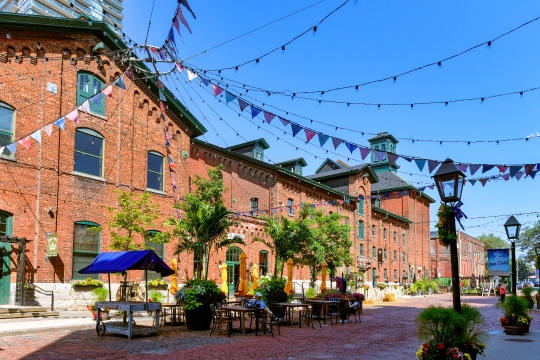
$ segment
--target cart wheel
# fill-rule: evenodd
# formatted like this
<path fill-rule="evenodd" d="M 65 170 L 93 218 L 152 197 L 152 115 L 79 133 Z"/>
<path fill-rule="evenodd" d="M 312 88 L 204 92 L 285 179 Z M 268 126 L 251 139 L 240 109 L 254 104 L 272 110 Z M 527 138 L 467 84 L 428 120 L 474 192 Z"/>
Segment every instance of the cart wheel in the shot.
<path fill-rule="evenodd" d="M 104 335 L 106 331 L 106 327 L 104 323 L 102 322 L 100 322 L 96 327 L 96 331 L 99 336 L 103 336 Z"/>

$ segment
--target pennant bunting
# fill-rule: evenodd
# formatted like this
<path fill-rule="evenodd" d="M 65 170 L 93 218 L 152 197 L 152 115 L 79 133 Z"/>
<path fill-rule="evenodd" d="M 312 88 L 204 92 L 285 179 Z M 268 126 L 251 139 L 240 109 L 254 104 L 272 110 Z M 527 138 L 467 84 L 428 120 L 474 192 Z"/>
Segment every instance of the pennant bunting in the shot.
<path fill-rule="evenodd" d="M 409 162 L 412 162 L 413 159 L 409 157 L 401 156 L 402 158 Z"/>
<path fill-rule="evenodd" d="M 471 175 L 473 175 L 478 171 L 481 166 L 482 165 L 471 164 L 470 163 L 469 168 Z"/>
<path fill-rule="evenodd" d="M 41 132 L 38 130 L 36 131 L 30 135 L 33 138 L 38 142 L 41 143 Z"/>
<path fill-rule="evenodd" d="M 466 164 L 456 164 L 456 166 L 461 172 L 466 173 L 468 168 L 468 165 Z"/>
<path fill-rule="evenodd" d="M 69 119 L 76 123 L 80 122 L 79 121 L 79 116 L 78 111 L 79 110 L 75 109 L 67 115 L 65 116 Z M 49 133 L 48 135 L 50 135 Z"/>
<path fill-rule="evenodd" d="M 173 139 L 172 138 L 168 132 L 165 132 L 165 136 L 167 141 L 170 142 L 172 142 Z"/>
<path fill-rule="evenodd" d="M 417 188 L 417 190 L 421 191 L 425 191 L 426 187 L 426 186 L 422 187 Z"/>
<path fill-rule="evenodd" d="M 264 115 L 263 113 L 265 119 L 268 124 L 272 123 L 271 122 L 275 117 L 275 115 L 271 113 L 264 111 Z"/>
<path fill-rule="evenodd" d="M 196 17 L 187 0 L 179 0 L 179 3 L 183 5 L 192 15 L 194 18 L 195 20 L 196 18 Z"/>
<path fill-rule="evenodd" d="M 494 165 L 483 165 L 482 168 L 482 173 L 484 173 L 494 168 L 496 166 Z"/>
<path fill-rule="evenodd" d="M 360 152 L 362 160 L 366 160 L 364 159 L 370 154 L 371 150 L 370 148 L 362 147 L 360 147 Z"/>
<path fill-rule="evenodd" d="M 191 81 L 197 77 L 199 75 L 196 73 L 191 71 L 190 69 L 186 69 L 188 76 L 188 80 Z"/>
<path fill-rule="evenodd" d="M 527 164 L 529 165 L 525 165 L 525 174 L 528 175 L 533 171 L 536 165 L 537 164 Z"/>
<path fill-rule="evenodd" d="M 345 146 L 348 148 L 351 153 L 352 154 L 358 147 L 359 146 L 346 142 L 345 141 Z"/>
<path fill-rule="evenodd" d="M 440 164 L 440 162 L 431 160 L 428 160 L 428 167 L 429 173 L 432 173 Z"/>
<path fill-rule="evenodd" d="M 534 170 L 530 172 L 529 175 L 533 180 L 536 174 L 537 174 L 537 170 Z"/>
<path fill-rule="evenodd" d="M 160 108 L 163 113 L 166 113 L 166 109 L 164 104 L 161 100 L 160 103 Z"/>
<path fill-rule="evenodd" d="M 518 180 L 518 182 L 523 175 L 525 173 L 522 171 L 518 171 L 515 176 L 516 180 Z"/>
<path fill-rule="evenodd" d="M 537 163 L 537 169 L 536 167 L 537 171 L 540 171 L 540 162 L 538 165 Z"/>
<path fill-rule="evenodd" d="M 282 122 L 283 126 L 288 126 L 286 125 L 290 124 L 290 121 L 286 119 L 282 118 L 278 116 L 279 120 Z"/>
<path fill-rule="evenodd" d="M 184 16 L 182 12 L 182 10 L 180 6 L 178 7 L 177 16 L 178 18 L 183 25 L 187 28 L 190 33 L 192 33 L 192 32 L 187 21 Z"/>
<path fill-rule="evenodd" d="M 514 177 L 517 173 L 520 169 L 521 171 L 522 166 L 520 165 L 516 166 L 512 166 L 508 167 L 510 168 L 510 177 Z"/>
<path fill-rule="evenodd" d="M 109 97 L 112 97 L 112 85 L 113 84 L 109 85 L 102 90 L 102 93 Z"/>
<path fill-rule="evenodd" d="M 506 181 L 508 181 L 510 178 L 511 174 L 509 172 L 508 174 L 505 174 L 501 177 Z"/>
<path fill-rule="evenodd" d="M 216 85 L 212 84 L 212 86 L 213 92 L 215 97 L 222 93 L 223 91 L 224 90 Z"/>
<path fill-rule="evenodd" d="M 262 111 L 262 110 L 257 108 L 252 105 L 250 105 L 251 109 L 251 115 L 253 120 L 256 116 L 258 116 Z"/>
<path fill-rule="evenodd" d="M 399 157 L 399 156 L 393 153 L 388 152 L 388 154 L 387 152 L 388 158 L 390 165 L 392 165 L 396 162 Z"/>
<path fill-rule="evenodd" d="M 174 37 L 174 33 L 173 28 L 171 28 L 168 35 L 168 40 L 172 42 L 174 45 L 175 47 L 176 45 Z"/>
<path fill-rule="evenodd" d="M 88 100 L 84 101 L 78 108 L 78 109 L 86 112 L 90 112 L 90 108 L 89 105 Z"/>
<path fill-rule="evenodd" d="M 507 171 L 508 170 L 508 166 L 498 165 L 497 168 L 498 168 L 500 173 L 503 173 Z"/>
<path fill-rule="evenodd" d="M 166 101 L 166 96 L 165 98 L 164 94 L 161 89 L 158 89 L 159 99 L 161 101 Z"/>
<path fill-rule="evenodd" d="M 481 183 L 483 187 L 484 187 L 488 180 L 489 179 L 483 178 L 485 179 L 479 179 L 479 180 Z"/>
<path fill-rule="evenodd" d="M 159 88 L 162 89 L 164 88 L 164 86 L 160 79 L 158 77 L 157 79 L 157 83 Z"/>
<path fill-rule="evenodd" d="M 420 171 L 421 172 L 422 172 L 424 167 L 426 163 L 426 160 L 424 159 L 414 159 Z"/>
<path fill-rule="evenodd" d="M 53 123 L 49 124 L 43 127 L 42 128 L 41 130 L 49 136 L 51 136 L 53 128 L 53 124 L 51 124 Z"/>
<path fill-rule="evenodd" d="M 294 123 L 291 123 L 291 125 L 293 137 L 295 137 L 303 128 Z"/>
<path fill-rule="evenodd" d="M 236 98 L 237 97 L 232 94 L 226 91 L 225 94 L 226 104 L 227 104 L 236 99 Z"/>
<path fill-rule="evenodd" d="M 378 162 L 385 160 L 386 156 L 386 152 L 384 151 L 377 150 L 373 150 L 373 152 L 375 156 L 375 160 Z"/>
<path fill-rule="evenodd" d="M 211 82 L 207 79 L 201 76 L 199 76 L 199 77 L 205 86 L 208 86 L 210 83 Z"/>
<path fill-rule="evenodd" d="M 90 100 L 91 101 L 95 104 L 99 106 L 101 105 L 101 92 L 100 92 L 91 97 Z"/>
<path fill-rule="evenodd" d="M 329 135 L 321 134 L 323 133 L 318 133 L 319 143 L 320 141 L 320 146 L 323 147 L 325 143 L 326 143 L 330 136 Z"/>
<path fill-rule="evenodd" d="M 407 190 L 403 190 L 399 192 L 400 194 L 400 195 L 404 196 L 408 194 L 408 191 Z"/>
<path fill-rule="evenodd" d="M 308 144 L 310 141 L 317 133 L 313 131 L 306 129 L 304 129 L 305 134 L 306 136 L 306 140 Z"/>
<path fill-rule="evenodd" d="M 54 122 L 54 125 L 58 126 L 60 129 L 65 130 L 65 123 L 64 118 L 61 118 L 59 119 Z"/>
<path fill-rule="evenodd" d="M 123 78 L 121 74 L 112 84 L 124 90 L 126 90 L 125 84 Z"/>
<path fill-rule="evenodd" d="M 343 141 L 343 140 L 338 138 L 332 137 L 332 141 L 335 149 L 337 149 L 337 148 Z"/>
<path fill-rule="evenodd" d="M 4 147 L 13 155 L 17 152 L 16 151 L 17 143 L 13 143 L 11 144 L 10 144 Z"/>
<path fill-rule="evenodd" d="M 175 17 L 173 21 L 173 25 L 174 27 L 177 31 L 180 36 L 180 29 L 178 17 Z"/>
<path fill-rule="evenodd" d="M 178 72 L 182 72 L 184 68 L 182 64 L 178 62 L 175 62 L 176 67 L 178 71 Z M 206 80 L 206 81 L 208 80 L 204 79 L 203 82 Z M 202 76 L 201 79 L 203 79 Z M 205 85 L 207 85 L 206 82 Z"/>
<path fill-rule="evenodd" d="M 244 110 L 248 105 L 248 103 L 247 103 L 239 98 L 238 97 L 238 102 L 240 109 L 240 111 L 244 111 Z"/>
<path fill-rule="evenodd" d="M 134 78 L 133 69 L 132 71 L 132 67 L 131 65 L 126 69 L 125 74 L 129 79 L 133 80 Z"/>
<path fill-rule="evenodd" d="M 429 185 L 428 188 L 432 190 L 434 189 L 435 185 Z"/>
<path fill-rule="evenodd" d="M 30 137 L 28 136 L 18 141 L 18 143 L 27 149 L 31 149 Z"/>
<path fill-rule="evenodd" d="M 471 179 L 473 180 L 469 180 L 472 186 L 474 186 L 477 181 L 476 179 Z"/>

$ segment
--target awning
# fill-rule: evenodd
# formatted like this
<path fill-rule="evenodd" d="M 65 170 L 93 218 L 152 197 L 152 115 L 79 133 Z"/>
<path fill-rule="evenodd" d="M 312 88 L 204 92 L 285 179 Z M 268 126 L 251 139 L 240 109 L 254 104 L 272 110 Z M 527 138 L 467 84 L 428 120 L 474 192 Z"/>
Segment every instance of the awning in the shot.
<path fill-rule="evenodd" d="M 78 271 L 81 274 L 117 273 L 123 273 L 128 270 L 150 270 L 160 273 L 162 277 L 168 276 L 174 274 L 174 271 L 152 250 L 142 250 L 138 251 L 108 252 L 100 253 L 90 265 Z"/>

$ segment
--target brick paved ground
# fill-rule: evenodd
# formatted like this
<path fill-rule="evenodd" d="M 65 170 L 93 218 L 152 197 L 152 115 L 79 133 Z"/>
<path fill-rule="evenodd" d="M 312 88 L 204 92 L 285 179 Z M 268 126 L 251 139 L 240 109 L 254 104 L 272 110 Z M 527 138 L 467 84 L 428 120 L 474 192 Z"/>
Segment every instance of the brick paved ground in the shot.
<path fill-rule="evenodd" d="M 343 325 L 325 326 L 321 328 L 296 328 L 282 327 L 282 337 L 276 335 L 273 339 L 269 334 L 257 337 L 251 334 L 245 336 L 237 335 L 227 339 L 226 335 L 208 336 L 208 332 L 191 332 L 182 327 L 175 328 L 165 327 L 159 336 L 150 336 L 138 337 L 130 341 L 125 337 L 108 333 L 103 337 L 98 337 L 94 330 L 62 331 L 0 338 L 0 359 L 139 359 L 143 358 L 156 359 L 342 359 L 414 359 L 414 355 L 420 344 L 416 336 L 414 319 L 419 310 L 431 304 L 440 304 L 451 307 L 451 295 L 445 294 L 401 300 L 397 303 L 373 306 L 366 306 L 361 324 L 347 323 Z M 487 320 L 486 330 L 501 330 L 499 323 L 500 311 L 494 307 L 497 298 L 465 297 L 461 300 L 479 308 Z M 540 319 L 536 315 L 537 319 L 532 322 L 531 329 L 536 330 L 540 329 Z"/>

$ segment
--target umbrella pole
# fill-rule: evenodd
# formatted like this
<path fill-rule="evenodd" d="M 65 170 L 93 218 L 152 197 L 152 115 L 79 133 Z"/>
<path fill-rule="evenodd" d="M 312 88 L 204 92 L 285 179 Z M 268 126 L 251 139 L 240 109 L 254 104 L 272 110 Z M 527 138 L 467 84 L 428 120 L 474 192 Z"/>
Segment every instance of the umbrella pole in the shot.
<path fill-rule="evenodd" d="M 108 273 L 108 278 L 109 294 L 109 301 L 111 301 L 111 288 L 110 277 L 110 273 Z"/>
<path fill-rule="evenodd" d="M 148 303 L 148 282 L 147 271 L 147 267 L 146 265 L 145 272 L 145 287 L 146 285 L 145 291 L 146 303 Z"/>

